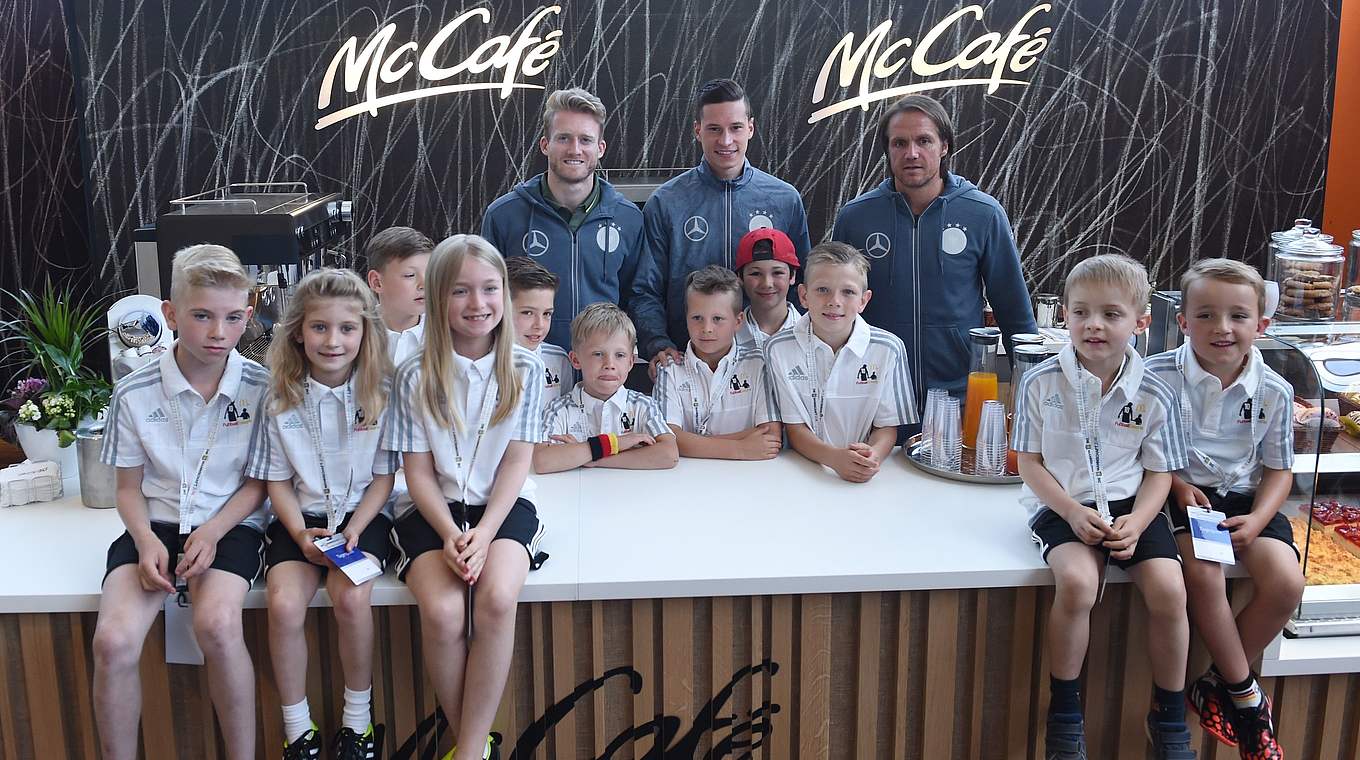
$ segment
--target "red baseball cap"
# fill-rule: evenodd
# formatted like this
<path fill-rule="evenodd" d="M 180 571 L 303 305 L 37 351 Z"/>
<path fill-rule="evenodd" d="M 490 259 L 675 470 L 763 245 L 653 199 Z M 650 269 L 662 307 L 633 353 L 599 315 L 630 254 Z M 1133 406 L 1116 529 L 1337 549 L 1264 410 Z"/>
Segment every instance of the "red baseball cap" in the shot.
<path fill-rule="evenodd" d="M 771 227 L 764 227 L 749 232 L 740 239 L 733 270 L 739 272 L 745 265 L 754 261 L 773 260 L 785 263 L 793 270 L 799 269 L 800 265 L 791 239 L 781 230 Z"/>

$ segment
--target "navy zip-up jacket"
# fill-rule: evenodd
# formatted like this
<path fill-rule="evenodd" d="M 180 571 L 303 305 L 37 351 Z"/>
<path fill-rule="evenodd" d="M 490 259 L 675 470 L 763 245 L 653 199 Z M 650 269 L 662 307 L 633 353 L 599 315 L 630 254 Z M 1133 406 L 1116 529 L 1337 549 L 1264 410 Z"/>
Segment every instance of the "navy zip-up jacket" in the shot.
<path fill-rule="evenodd" d="M 646 249 L 635 280 L 630 312 L 639 334 L 639 354 L 648 361 L 662 348 L 682 348 L 688 340 L 684 286 L 686 275 L 711 263 L 732 268 L 739 241 L 749 231 L 763 227 L 775 227 L 789 235 L 801 263 L 811 247 L 802 195 L 791 185 L 746 163 L 741 174 L 733 180 L 719 180 L 702 159 L 699 165 L 662 184 L 644 205 Z"/>
<path fill-rule="evenodd" d="M 968 329 L 981 326 L 985 293 L 1008 344 L 1012 334 L 1038 331 L 1008 216 L 997 201 L 960 176 L 946 173 L 943 191 L 918 219 L 903 195 L 897 191 L 891 178 L 842 206 L 835 222 L 831 238 L 855 246 L 870 258 L 869 287 L 874 293 L 862 316 L 872 325 L 894 332 L 907 345 L 918 404 L 922 404 L 927 389 L 941 386 L 960 398 L 965 391 L 970 359 Z"/>
<path fill-rule="evenodd" d="M 600 199 L 575 234 L 541 193 L 541 174 L 519 184 L 487 207 L 480 232 L 505 256 L 528 255 L 559 276 L 561 282 L 556 295 L 548 342 L 570 351 L 570 324 L 575 315 L 591 303 L 612 302 L 627 308 L 643 246 L 643 221 L 641 211 L 605 180 L 595 177 L 601 185 Z"/>

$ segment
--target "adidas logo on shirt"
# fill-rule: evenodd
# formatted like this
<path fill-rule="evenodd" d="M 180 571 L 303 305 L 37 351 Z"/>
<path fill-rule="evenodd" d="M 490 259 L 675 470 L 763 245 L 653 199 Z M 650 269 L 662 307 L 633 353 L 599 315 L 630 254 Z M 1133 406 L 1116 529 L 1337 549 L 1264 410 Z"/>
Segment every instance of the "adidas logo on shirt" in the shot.
<path fill-rule="evenodd" d="M 280 430 L 294 430 L 303 428 L 303 423 L 299 416 L 293 415 L 283 421 L 280 425 Z"/>
<path fill-rule="evenodd" d="M 1043 405 L 1045 407 L 1062 410 L 1064 406 L 1060 395 L 1056 393 L 1044 400 Z"/>
<path fill-rule="evenodd" d="M 808 380 L 808 376 L 804 371 L 801 365 L 795 365 L 786 374 L 788 380 L 793 381 L 804 381 Z"/>
<path fill-rule="evenodd" d="M 145 418 L 145 421 L 149 423 L 164 423 L 168 421 L 168 417 L 162 408 L 158 407 Z"/>

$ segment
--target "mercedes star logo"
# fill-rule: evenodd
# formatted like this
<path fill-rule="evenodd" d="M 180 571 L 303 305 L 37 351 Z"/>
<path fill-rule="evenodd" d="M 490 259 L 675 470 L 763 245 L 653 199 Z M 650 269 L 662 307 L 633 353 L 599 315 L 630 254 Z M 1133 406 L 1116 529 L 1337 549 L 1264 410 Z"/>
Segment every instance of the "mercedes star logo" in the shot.
<path fill-rule="evenodd" d="M 697 242 L 701 241 L 706 238 L 709 231 L 709 225 L 705 218 L 696 215 L 687 219 L 684 225 L 684 234 L 690 241 Z"/>
<path fill-rule="evenodd" d="M 545 232 L 535 229 L 531 229 L 524 237 L 522 242 L 525 253 L 534 257 L 540 256 L 548 252 L 549 248 L 549 240 Z"/>
<path fill-rule="evenodd" d="M 885 233 L 879 232 L 875 232 L 870 234 L 866 240 L 865 248 L 865 252 L 869 257 L 877 259 L 882 258 L 888 254 L 891 248 L 891 240 Z"/>

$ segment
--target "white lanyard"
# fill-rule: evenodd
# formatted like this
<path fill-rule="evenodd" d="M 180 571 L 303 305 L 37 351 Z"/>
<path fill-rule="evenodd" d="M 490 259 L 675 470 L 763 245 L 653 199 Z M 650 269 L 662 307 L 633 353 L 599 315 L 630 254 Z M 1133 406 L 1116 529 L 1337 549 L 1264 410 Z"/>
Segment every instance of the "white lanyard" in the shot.
<path fill-rule="evenodd" d="M 349 475 L 343 498 L 334 499 L 329 485 L 322 445 L 321 416 L 321 398 L 314 408 L 310 402 L 310 379 L 304 383 L 304 407 L 306 411 L 305 422 L 312 441 L 322 481 L 323 496 L 327 514 L 327 530 L 333 533 L 337 530 L 348 505 L 354 477 L 352 441 L 352 430 L 355 423 L 355 415 L 352 388 L 352 379 L 345 384 L 344 417 L 340 429 L 343 431 L 341 445 Z"/>
<path fill-rule="evenodd" d="M 809 317 L 807 324 L 805 350 L 805 362 L 810 373 L 811 399 L 812 431 L 817 438 L 822 439 L 821 428 L 824 417 L 826 394 L 820 369 L 820 361 L 817 346 L 818 340 L 813 331 L 812 322 Z"/>
<path fill-rule="evenodd" d="M 1100 412 L 1099 383 L 1097 378 L 1097 399 L 1094 410 L 1090 410 L 1087 395 L 1088 384 L 1082 374 L 1082 368 L 1078 365 L 1077 369 L 1078 381 L 1076 391 L 1077 410 L 1084 441 L 1084 448 L 1091 479 L 1093 493 L 1097 509 L 1103 521 L 1109 524 L 1113 524 L 1103 473 L 1101 446 L 1099 434 L 1099 416 Z M 1118 383 L 1119 375 L 1114 382 Z"/>
<path fill-rule="evenodd" d="M 691 380 L 691 388 L 690 393 L 696 433 L 701 436 L 706 435 L 714 410 L 720 397 L 737 374 L 735 366 L 737 363 L 733 357 L 732 361 L 733 367 L 731 374 L 714 372 L 710 378 L 710 382 L 721 376 L 726 376 L 727 380 L 715 387 L 709 386 L 708 391 L 707 405 L 701 418 L 700 395 L 700 389 L 703 384 L 700 372 L 692 365 L 686 368 Z"/>
<path fill-rule="evenodd" d="M 475 461 L 485 432 L 488 426 L 494 404 L 498 396 L 498 380 L 493 371 L 486 381 L 483 392 L 479 411 L 477 432 L 473 448 L 469 457 L 466 472 L 462 466 L 463 459 L 456 429 L 451 428 L 450 432 L 455 454 L 455 473 L 460 483 L 460 496 L 459 503 L 466 507 L 470 479 L 474 471 Z"/>
<path fill-rule="evenodd" d="M 179 507 L 179 534 L 185 535 L 191 532 L 193 507 L 199 491 L 203 474 L 212 448 L 223 425 L 225 412 L 216 415 L 216 422 L 211 429 L 204 449 L 196 467 L 192 484 L 187 480 L 183 467 L 181 471 L 181 497 Z M 188 432 L 185 427 L 181 413 L 177 396 L 170 399 L 172 417 L 183 451 L 187 453 L 189 446 Z M 216 407 L 215 398 L 204 406 L 204 414 L 213 414 Z"/>
<path fill-rule="evenodd" d="M 1226 496 L 1238 479 L 1255 465 L 1257 444 L 1255 432 L 1257 418 L 1262 412 L 1264 382 L 1258 376 L 1256 388 L 1252 396 L 1249 418 L 1250 452 L 1244 460 L 1233 470 L 1229 472 L 1220 467 L 1214 460 L 1194 445 L 1194 421 L 1192 412 L 1187 396 L 1193 390 L 1185 373 L 1183 348 L 1175 352 L 1176 368 L 1182 378 L 1183 390 L 1177 396 L 1179 411 L 1189 445 L 1189 451 L 1219 482 L 1217 490 L 1220 497 Z M 1244 373 L 1248 371 L 1253 357 L 1249 355 L 1247 365 L 1242 369 Z"/>

